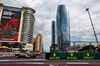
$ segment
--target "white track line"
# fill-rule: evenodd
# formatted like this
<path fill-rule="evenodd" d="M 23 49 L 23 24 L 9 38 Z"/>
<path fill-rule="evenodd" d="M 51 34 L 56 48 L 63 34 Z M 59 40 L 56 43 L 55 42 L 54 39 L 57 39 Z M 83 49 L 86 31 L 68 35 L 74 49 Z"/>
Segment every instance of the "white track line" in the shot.
<path fill-rule="evenodd" d="M 26 63 L 23 62 L 21 63 L 3 63 L 6 64 L 45 64 L 42 62 L 24 62 Z"/>
<path fill-rule="evenodd" d="M 11 61 L 9 60 L 0 60 L 0 62 Z"/>
<path fill-rule="evenodd" d="M 33 59 L 39 61 L 41 60 L 44 61 L 47 59 Z"/>
<path fill-rule="evenodd" d="M 21 59 L 23 60 L 19 59 L 14 59 L 12 60 L 8 59 L 10 60 L 0 60 L 0 62 L 11 61 L 48 61 L 45 59 L 30 59 L 32 60 L 28 59 L 27 60 Z"/>
<path fill-rule="evenodd" d="M 90 64 L 87 62 L 67 62 L 67 64 Z"/>
<path fill-rule="evenodd" d="M 24 63 L 15 63 L 18 64 L 45 64 L 42 62 L 26 62 Z"/>

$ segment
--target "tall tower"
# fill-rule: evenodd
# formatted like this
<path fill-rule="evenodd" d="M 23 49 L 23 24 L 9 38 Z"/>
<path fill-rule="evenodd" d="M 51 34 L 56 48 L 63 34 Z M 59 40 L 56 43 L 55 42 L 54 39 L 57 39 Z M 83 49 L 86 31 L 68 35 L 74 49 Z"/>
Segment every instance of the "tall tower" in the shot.
<path fill-rule="evenodd" d="M 56 17 L 57 23 L 57 33 L 58 47 L 58 51 L 61 52 L 66 52 L 66 48 L 70 46 L 70 23 L 69 16 L 68 7 L 65 5 L 58 5 L 57 13 Z"/>
<path fill-rule="evenodd" d="M 36 40 L 35 45 L 35 51 L 37 52 L 41 52 L 42 54 L 42 42 L 43 36 L 40 34 L 39 33 L 36 37 L 36 38 L 35 42 Z"/>
<path fill-rule="evenodd" d="M 56 30 L 57 32 L 56 26 L 56 22 L 54 21 L 52 21 L 52 45 L 50 47 L 50 52 L 54 52 L 58 51 L 57 44 L 57 34 Z"/>
<path fill-rule="evenodd" d="M 57 44 L 57 37 L 56 26 L 56 22 L 54 21 L 52 21 L 52 45 Z"/>

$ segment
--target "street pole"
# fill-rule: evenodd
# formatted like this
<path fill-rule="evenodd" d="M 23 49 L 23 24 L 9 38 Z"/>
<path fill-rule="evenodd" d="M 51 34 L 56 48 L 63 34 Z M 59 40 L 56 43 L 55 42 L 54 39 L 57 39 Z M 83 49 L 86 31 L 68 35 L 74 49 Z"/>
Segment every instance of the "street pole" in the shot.
<path fill-rule="evenodd" d="M 75 42 L 73 42 L 74 46 L 74 52 L 76 52 L 76 49 Z"/>
<path fill-rule="evenodd" d="M 100 49 L 99 43 L 97 37 L 93 24 L 91 16 L 89 10 L 89 8 L 86 8 L 86 11 L 88 11 L 89 16 L 91 23 L 94 33 L 96 40 L 98 46 Z"/>
<path fill-rule="evenodd" d="M 92 52 L 92 47 L 91 42 L 89 42 L 90 44 L 90 52 Z"/>

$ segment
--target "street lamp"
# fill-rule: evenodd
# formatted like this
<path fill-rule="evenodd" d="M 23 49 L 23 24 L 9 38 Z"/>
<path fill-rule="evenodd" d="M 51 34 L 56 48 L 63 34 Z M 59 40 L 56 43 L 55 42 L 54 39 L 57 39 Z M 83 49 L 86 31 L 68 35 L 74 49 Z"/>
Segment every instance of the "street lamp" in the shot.
<path fill-rule="evenodd" d="M 100 49 L 99 43 L 97 37 L 93 24 L 91 16 L 89 10 L 89 8 L 86 8 L 86 11 L 88 11 L 89 16 L 91 23 L 94 33 L 96 40 L 98 46 Z"/>

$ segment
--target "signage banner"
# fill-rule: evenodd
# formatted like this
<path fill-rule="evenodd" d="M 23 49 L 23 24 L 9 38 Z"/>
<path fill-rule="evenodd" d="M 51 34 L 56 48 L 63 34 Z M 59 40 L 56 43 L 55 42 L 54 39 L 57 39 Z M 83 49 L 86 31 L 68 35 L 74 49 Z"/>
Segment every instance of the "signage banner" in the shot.
<path fill-rule="evenodd" d="M 69 53 L 65 53 L 61 52 L 63 53 L 46 53 L 46 59 L 53 60 L 54 60 L 67 59 L 65 60 L 73 59 L 71 60 L 76 59 L 100 59 L 100 53 L 98 52 L 88 52 L 90 53 L 83 52 Z"/>
<path fill-rule="evenodd" d="M 18 8 L 8 7 L 5 6 L 3 9 L 2 18 L 1 17 L 0 28 L 0 40 L 3 41 L 18 41 L 18 32 L 19 34 L 20 21 L 22 9 Z"/>

